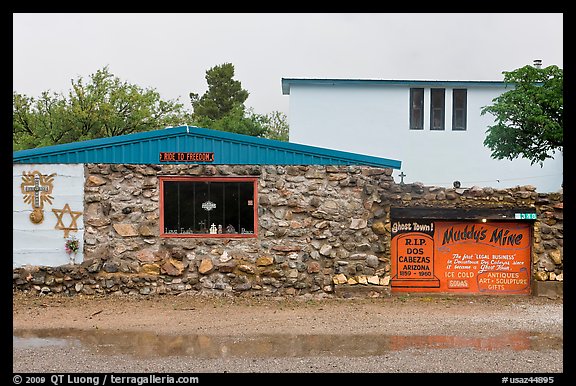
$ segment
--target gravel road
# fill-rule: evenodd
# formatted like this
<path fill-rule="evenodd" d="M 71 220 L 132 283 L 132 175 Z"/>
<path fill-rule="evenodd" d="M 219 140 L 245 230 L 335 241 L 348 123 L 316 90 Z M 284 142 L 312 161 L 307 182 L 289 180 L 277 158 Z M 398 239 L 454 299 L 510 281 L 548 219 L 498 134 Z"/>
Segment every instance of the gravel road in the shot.
<path fill-rule="evenodd" d="M 528 296 L 399 296 L 343 299 L 321 298 L 272 299 L 195 296 L 191 295 L 143 297 L 123 296 L 93 297 L 83 296 L 67 297 L 27 295 L 16 292 L 13 297 L 13 373 L 59 372 L 76 373 L 340 373 L 366 374 L 371 373 L 529 373 L 561 376 L 563 372 L 563 300 Z"/>

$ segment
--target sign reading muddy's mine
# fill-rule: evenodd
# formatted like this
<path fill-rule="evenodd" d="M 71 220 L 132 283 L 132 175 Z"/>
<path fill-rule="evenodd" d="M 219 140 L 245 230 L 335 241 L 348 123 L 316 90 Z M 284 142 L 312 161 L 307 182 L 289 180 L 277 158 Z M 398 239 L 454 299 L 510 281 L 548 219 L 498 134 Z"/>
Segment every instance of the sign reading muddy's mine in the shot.
<path fill-rule="evenodd" d="M 531 224 L 516 222 L 490 222 L 486 223 L 466 221 L 458 222 L 444 221 L 401 220 L 392 222 L 391 230 L 392 236 L 391 248 L 392 264 L 392 272 L 391 287 L 393 292 L 450 292 L 500 294 L 530 294 Z"/>

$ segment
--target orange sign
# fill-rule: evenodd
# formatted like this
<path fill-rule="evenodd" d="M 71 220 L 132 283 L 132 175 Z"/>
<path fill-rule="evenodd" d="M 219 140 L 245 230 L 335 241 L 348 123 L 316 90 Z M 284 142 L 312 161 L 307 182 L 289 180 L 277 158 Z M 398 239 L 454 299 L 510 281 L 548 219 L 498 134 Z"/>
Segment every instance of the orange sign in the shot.
<path fill-rule="evenodd" d="M 423 233 L 407 233 L 397 236 L 394 241 L 397 253 L 396 258 L 396 273 L 393 278 L 393 283 L 399 286 L 405 285 L 409 287 L 432 288 L 436 288 L 440 285 L 439 280 L 434 273 L 434 241 L 432 237 Z"/>
<path fill-rule="evenodd" d="M 441 221 L 401 220 L 392 224 L 392 241 L 391 245 L 392 263 L 392 272 L 391 287 L 394 292 L 447 292 L 509 294 L 530 294 L 531 228 L 530 224 L 513 222 L 483 223 L 468 221 L 457 222 Z"/>

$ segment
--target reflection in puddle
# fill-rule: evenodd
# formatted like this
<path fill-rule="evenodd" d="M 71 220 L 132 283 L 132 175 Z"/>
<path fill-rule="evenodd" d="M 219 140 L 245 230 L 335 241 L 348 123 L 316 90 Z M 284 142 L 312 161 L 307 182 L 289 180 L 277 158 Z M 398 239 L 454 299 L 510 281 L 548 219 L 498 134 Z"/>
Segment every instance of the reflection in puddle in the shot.
<path fill-rule="evenodd" d="M 98 330 L 57 329 L 33 329 L 29 330 L 13 330 L 13 348 L 37 347 L 51 345 L 66 345 L 79 344 L 95 350 L 101 354 L 129 354 L 141 357 L 174 356 L 192 356 L 201 358 L 250 357 L 298 357 L 321 356 L 354 356 L 358 357 L 379 355 L 410 348 L 427 349 L 472 348 L 480 350 L 539 350 L 563 348 L 563 337 L 523 331 L 489 337 L 440 336 L 360 335 L 345 336 L 337 335 L 261 335 L 242 337 L 236 337 L 212 335 L 182 335 L 156 334 L 152 332 L 125 332 Z"/>
<path fill-rule="evenodd" d="M 31 348 L 35 347 L 56 346 L 65 346 L 70 344 L 70 341 L 67 339 L 54 338 L 50 337 L 48 338 L 32 337 L 21 337 L 14 335 L 13 338 L 13 347 Z"/>

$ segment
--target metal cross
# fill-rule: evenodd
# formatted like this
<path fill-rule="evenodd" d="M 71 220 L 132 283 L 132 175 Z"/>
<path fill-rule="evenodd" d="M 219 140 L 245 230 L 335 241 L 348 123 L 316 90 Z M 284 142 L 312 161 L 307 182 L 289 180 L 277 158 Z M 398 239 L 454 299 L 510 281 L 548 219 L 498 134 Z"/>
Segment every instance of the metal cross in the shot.
<path fill-rule="evenodd" d="M 404 181 L 403 180 L 406 175 L 402 172 L 399 174 L 399 176 L 401 179 L 400 184 L 404 184 Z"/>
<path fill-rule="evenodd" d="M 31 173 L 23 175 L 22 192 L 29 196 L 25 198 L 25 202 L 32 202 L 33 208 L 42 208 L 44 199 L 51 203 L 49 194 L 52 189 L 52 184 L 51 184 L 54 174 L 44 177 L 39 172 L 35 171 Z"/>
<path fill-rule="evenodd" d="M 47 192 L 49 190 L 47 186 L 40 186 L 40 179 L 38 175 L 34 175 L 34 186 L 26 186 L 25 189 L 26 192 L 33 192 L 34 196 L 34 205 L 32 205 L 36 208 L 40 208 L 40 193 L 41 191 L 45 191 Z"/>

